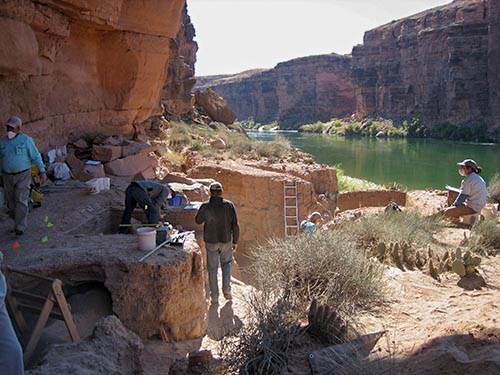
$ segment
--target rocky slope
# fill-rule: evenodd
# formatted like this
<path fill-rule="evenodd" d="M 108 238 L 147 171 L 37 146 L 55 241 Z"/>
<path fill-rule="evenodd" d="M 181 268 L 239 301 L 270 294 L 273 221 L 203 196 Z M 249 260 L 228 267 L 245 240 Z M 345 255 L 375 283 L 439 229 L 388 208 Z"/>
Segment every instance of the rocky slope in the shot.
<path fill-rule="evenodd" d="M 155 0 L 144 2 L 121 0 L 58 0 L 24 1 L 6 0 L 0 6 L 0 46 L 3 52 L 0 62 L 0 92 L 3 99 L 0 105 L 0 116 L 3 121 L 12 113 L 20 115 L 27 125 L 26 130 L 35 137 L 41 148 L 62 144 L 88 133 L 105 133 L 112 134 L 132 132 L 132 124 L 141 122 L 160 111 L 159 104 L 162 96 L 168 111 L 175 113 L 186 111 L 192 106 L 193 68 L 197 46 L 192 40 L 194 32 L 185 8 L 185 0 Z"/>
<path fill-rule="evenodd" d="M 453 123 L 462 123 L 470 121 L 497 120 L 498 127 L 498 111 L 499 99 L 498 94 L 500 51 L 498 46 L 499 28 L 498 22 L 500 9 L 497 1 L 487 0 L 455 0 L 451 4 L 433 9 L 377 28 L 365 33 L 363 45 L 357 46 L 353 49 L 353 79 L 356 85 L 357 112 L 361 115 L 370 115 L 377 114 L 393 118 L 418 117 L 428 122 L 447 121 Z"/>
<path fill-rule="evenodd" d="M 320 120 L 325 121 L 333 117 L 342 117 L 353 113 L 355 109 L 354 87 L 350 79 L 350 57 L 332 54 L 325 55 L 305 57 L 278 64 L 274 69 L 266 70 L 254 70 L 231 76 L 201 77 L 199 87 L 209 87 L 226 99 L 236 113 L 239 120 L 253 118 L 256 122 L 265 123 L 277 121 L 285 128 L 296 128 L 300 125 Z"/>

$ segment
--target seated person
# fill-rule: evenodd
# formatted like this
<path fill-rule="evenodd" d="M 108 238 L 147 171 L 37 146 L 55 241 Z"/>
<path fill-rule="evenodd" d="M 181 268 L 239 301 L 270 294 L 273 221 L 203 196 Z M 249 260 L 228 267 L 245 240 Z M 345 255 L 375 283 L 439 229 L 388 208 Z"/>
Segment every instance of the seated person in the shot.
<path fill-rule="evenodd" d="M 304 232 L 306 236 L 309 236 L 316 232 L 318 226 L 321 225 L 322 219 L 322 215 L 318 212 L 313 212 L 313 213 L 309 215 L 307 219 L 303 220 L 300 224 L 300 227 Z"/>
<path fill-rule="evenodd" d="M 473 159 L 467 159 L 462 162 L 456 163 L 459 167 L 459 174 L 465 177 L 462 181 L 461 186 L 460 193 L 451 206 L 446 209 L 441 213 L 448 217 L 455 218 L 462 216 L 480 213 L 486 204 L 488 193 L 485 182 L 480 175 L 482 168 L 481 169 Z"/>
<path fill-rule="evenodd" d="M 137 180 L 139 181 L 134 181 L 126 188 L 125 205 L 125 210 L 122 217 L 121 224 L 131 224 L 131 220 L 134 209 L 138 205 L 143 209 L 146 214 L 147 218 L 149 224 L 158 224 L 160 216 L 160 208 L 166 202 L 164 201 L 172 196 L 172 191 L 168 185 L 150 180 Z M 123 226 L 119 228 L 119 233 L 125 234 L 129 233 L 129 228 Z"/>

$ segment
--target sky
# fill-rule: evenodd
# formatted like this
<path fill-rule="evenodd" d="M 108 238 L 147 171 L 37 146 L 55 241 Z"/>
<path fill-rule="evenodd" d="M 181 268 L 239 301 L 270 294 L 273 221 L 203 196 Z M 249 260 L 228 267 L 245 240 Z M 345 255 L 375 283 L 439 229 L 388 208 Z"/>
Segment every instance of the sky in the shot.
<path fill-rule="evenodd" d="M 255 68 L 273 68 L 277 63 L 304 56 L 333 53 L 346 54 L 350 53 L 353 46 L 362 43 L 364 32 L 392 21 L 438 6 L 452 2 L 449 0 L 187 0 L 189 14 L 196 30 L 196 40 L 199 47 L 195 69 L 197 76 L 221 74 L 232 74 Z"/>

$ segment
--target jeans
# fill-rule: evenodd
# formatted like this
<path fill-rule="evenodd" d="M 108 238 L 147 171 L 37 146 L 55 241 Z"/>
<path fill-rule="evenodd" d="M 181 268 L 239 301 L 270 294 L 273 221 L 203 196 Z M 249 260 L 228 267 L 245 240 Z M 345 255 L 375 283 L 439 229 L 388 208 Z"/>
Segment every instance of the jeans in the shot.
<path fill-rule="evenodd" d="M 14 329 L 6 309 L 5 302 L 5 298 L 7 291 L 6 282 L 3 274 L 0 270 L 0 374 L 11 375 L 20 375 L 24 374 L 23 356 L 23 352 L 15 333 Z"/>
<path fill-rule="evenodd" d="M 149 196 L 139 185 L 133 183 L 126 189 L 125 206 L 125 210 L 122 217 L 121 224 L 130 224 L 133 212 L 137 205 L 138 205 L 145 211 L 149 224 L 158 224 L 159 220 L 159 207 L 153 204 L 152 200 Z M 124 228 L 120 228 L 120 233 L 128 233 L 128 228 Z"/>
<path fill-rule="evenodd" d="M 28 204 L 30 190 L 30 186 L 32 179 L 31 170 L 29 169 L 18 174 L 3 174 L 4 190 L 8 207 L 15 220 L 15 229 L 24 232 L 27 228 L 27 221 L 29 209 Z"/>
<path fill-rule="evenodd" d="M 232 248 L 233 244 L 231 242 L 223 243 L 219 242 L 217 243 L 207 243 L 205 244 L 207 256 L 207 265 L 209 277 L 210 294 L 212 299 L 217 299 L 219 295 L 218 281 L 217 276 L 219 261 L 222 269 L 222 290 L 225 295 L 231 292 L 230 282 L 231 278 Z"/>

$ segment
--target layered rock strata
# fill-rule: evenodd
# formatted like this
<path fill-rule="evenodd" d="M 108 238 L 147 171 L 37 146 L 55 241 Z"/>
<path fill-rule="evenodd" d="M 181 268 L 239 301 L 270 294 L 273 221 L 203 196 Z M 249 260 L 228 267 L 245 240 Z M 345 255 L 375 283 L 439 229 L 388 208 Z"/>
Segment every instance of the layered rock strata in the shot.
<path fill-rule="evenodd" d="M 185 8 L 185 0 L 154 0 L 145 2 L 126 0 L 61 0 L 22 1 L 6 0 L 0 6 L 0 47 L 4 52 L 0 60 L 0 93 L 3 99 L 0 105 L 0 116 L 3 121 L 11 114 L 20 114 L 26 125 L 26 131 L 34 136 L 41 149 L 66 143 L 85 134 L 115 134 L 133 132 L 132 124 L 142 122 L 153 114 L 160 113 L 160 97 L 170 103 L 169 107 L 181 112 L 191 107 L 192 99 L 190 94 L 196 46 L 191 39 L 194 33 Z"/>
<path fill-rule="evenodd" d="M 365 33 L 363 45 L 353 47 L 353 78 L 357 86 L 356 91 L 357 113 L 362 116 L 375 115 L 398 119 L 417 117 L 428 123 L 445 121 L 458 124 L 473 121 L 489 121 L 498 124 L 500 97 L 498 93 L 499 82 L 500 50 L 498 46 L 500 7 L 496 0 L 455 0 L 451 4 L 429 10 L 413 16 L 376 28 Z"/>
<path fill-rule="evenodd" d="M 331 54 L 300 58 L 278 64 L 274 69 L 249 71 L 233 76 L 221 77 L 216 75 L 213 80 L 208 77 L 202 77 L 200 81 L 200 88 L 209 87 L 223 97 L 230 105 L 240 120 L 251 119 L 263 124 L 279 121 L 281 128 L 296 128 L 300 125 L 318 121 L 326 121 L 333 117 L 342 117 L 352 114 L 355 109 L 355 98 L 354 87 L 350 78 L 350 57 Z"/>

